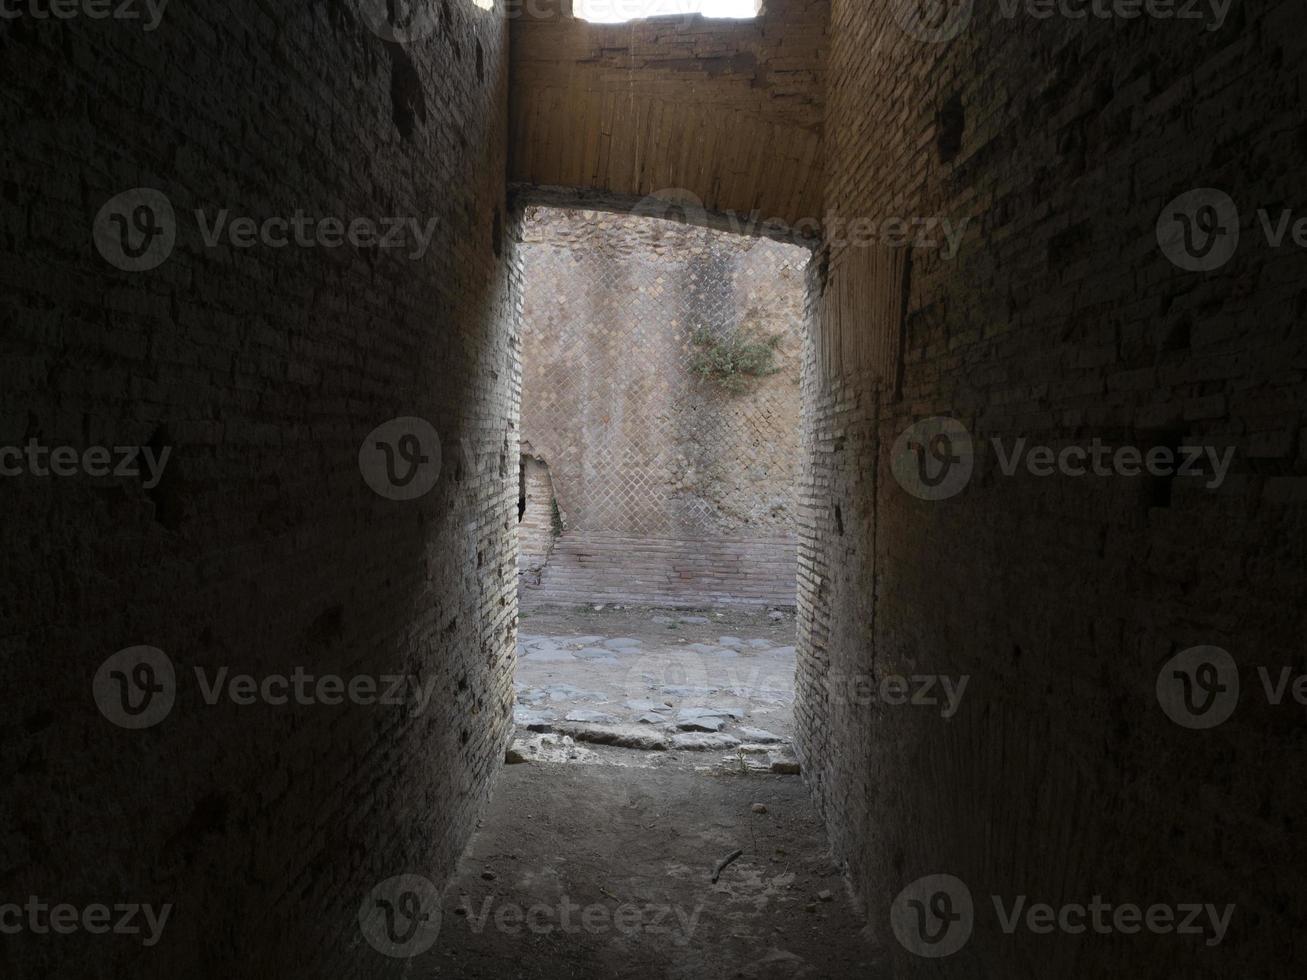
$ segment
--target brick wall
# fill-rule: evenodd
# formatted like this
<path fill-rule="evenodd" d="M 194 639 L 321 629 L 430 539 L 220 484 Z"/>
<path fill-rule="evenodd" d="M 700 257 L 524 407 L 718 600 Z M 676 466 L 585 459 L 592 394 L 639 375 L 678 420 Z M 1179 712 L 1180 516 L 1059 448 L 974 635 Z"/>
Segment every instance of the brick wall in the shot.
<path fill-rule="evenodd" d="M 730 211 L 793 223 L 805 220 L 808 234 L 815 234 L 821 214 L 821 134 L 829 0 L 769 0 L 756 20 L 712 20 L 697 16 L 660 18 L 614 25 L 594 24 L 571 18 L 569 0 L 536 0 L 529 6 L 534 15 L 513 21 L 510 181 L 531 187 L 556 186 L 625 198 L 628 203 L 673 188 L 686 190 L 711 212 Z"/>
<path fill-rule="evenodd" d="M 569 568 L 548 571 L 541 583 L 559 598 L 622 594 L 716 595 L 734 590 L 763 601 L 793 594 L 793 532 L 800 401 L 799 382 L 805 249 L 655 220 L 537 208 L 531 212 L 523 245 L 523 439 L 547 462 L 566 529 L 554 558 Z M 770 375 L 743 378 L 743 390 L 733 391 L 694 372 L 695 357 L 706 349 L 695 332 L 717 339 L 743 334 L 756 340 L 778 337 Z"/>
<path fill-rule="evenodd" d="M 7 934 L 0 950 L 5 977 L 372 977 L 404 974 L 413 963 L 380 955 L 359 936 L 359 905 L 378 881 L 408 871 L 441 882 L 474 823 L 509 731 L 514 640 L 518 374 L 510 224 L 504 200 L 507 65 L 504 21 L 470 4 L 445 4 L 431 32 L 404 44 L 384 41 L 345 0 L 280 3 L 170 4 L 155 32 L 116 20 L 8 18 L 0 32 L 6 75 L 0 174 L 3 354 L 0 445 L 171 447 L 163 479 L 7 476 L 0 480 L 8 587 L 0 600 L 0 782 L 5 783 L 0 871 L 4 901 L 173 903 L 162 941 L 147 949 L 133 936 Z M 387 247 L 209 247 L 192 212 L 226 210 L 236 215 L 436 219 L 430 246 L 420 258 Z M 206 703 L 193 671 L 288 675 L 298 666 L 317 675 L 414 675 L 434 693 L 424 712 L 389 706 Z M 98 667 L 115 651 L 141 643 L 163 649 L 177 669 L 177 703 L 158 726 L 136 732 L 111 725 L 91 696 Z M 357 464 L 361 445 L 375 426 L 400 415 L 428 419 L 443 441 L 442 470 L 431 492 L 411 502 L 387 499 L 368 488 Z M 121 271 L 96 251 L 91 228 L 104 203 L 142 185 L 165 193 L 176 210 L 176 247 L 150 272 Z"/>
<path fill-rule="evenodd" d="M 893 6 L 835 0 L 826 105 L 827 209 L 847 217 L 972 219 L 953 261 L 934 248 L 832 247 L 818 261 L 805 387 L 812 411 L 804 435 L 798 723 L 806 773 L 898 976 L 1279 976 L 1302 942 L 1280 926 L 1303 917 L 1296 829 L 1303 800 L 1300 706 L 1269 707 L 1254 668 L 1302 667 L 1303 607 L 1283 601 L 1304 578 L 1306 348 L 1297 323 L 1305 302 L 1303 250 L 1267 247 L 1254 210 L 1301 206 L 1303 41 L 1288 3 L 1235 5 L 1219 30 L 1179 21 L 1003 18 L 995 6 L 975 5 L 967 28 L 947 43 L 926 43 L 900 29 Z M 995 893 L 1044 901 L 1235 903 L 1231 932 L 1218 948 L 1191 937 L 1002 934 L 988 896 Z M 1004 476 L 989 439 L 1054 445 L 1208 445 L 1236 449 L 1229 477 L 1215 490 L 1201 477 Z M 977 932 L 966 949 L 943 961 L 909 957 L 888 931 L 889 900 L 909 881 L 939 871 L 963 878 L 976 898 Z M 1195 732 L 1170 723 L 1153 694 L 1160 669 L 1172 654 L 1200 643 L 1227 647 L 1242 669 L 1245 692 L 1236 715 L 1219 728 Z M 1223 188 L 1239 205 L 1242 242 L 1228 265 L 1209 273 L 1181 271 L 1160 252 L 1154 226 L 1168 201 L 1196 186 Z M 908 423 L 936 414 L 958 418 L 979 446 L 972 480 L 957 496 L 932 502 L 910 495 L 891 473 L 891 447 Z M 839 695 L 843 679 L 920 673 L 972 676 L 957 715 Z"/>

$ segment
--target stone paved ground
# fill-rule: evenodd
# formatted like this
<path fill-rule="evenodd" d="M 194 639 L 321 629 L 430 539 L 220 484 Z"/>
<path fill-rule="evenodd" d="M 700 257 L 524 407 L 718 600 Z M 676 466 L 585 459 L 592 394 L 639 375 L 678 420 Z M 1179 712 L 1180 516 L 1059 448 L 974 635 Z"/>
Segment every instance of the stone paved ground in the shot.
<path fill-rule="evenodd" d="M 794 686 L 794 621 L 790 612 L 725 610 L 684 611 L 607 605 L 533 610 L 521 618 L 516 686 L 516 739 L 508 761 L 546 757 L 593 760 L 596 746 L 617 746 L 629 754 L 603 754 L 613 764 L 658 765 L 666 760 L 648 758 L 649 753 L 667 753 L 674 759 L 691 752 L 698 761 L 731 762 L 753 769 L 793 773 L 795 765 L 790 748 Z"/>

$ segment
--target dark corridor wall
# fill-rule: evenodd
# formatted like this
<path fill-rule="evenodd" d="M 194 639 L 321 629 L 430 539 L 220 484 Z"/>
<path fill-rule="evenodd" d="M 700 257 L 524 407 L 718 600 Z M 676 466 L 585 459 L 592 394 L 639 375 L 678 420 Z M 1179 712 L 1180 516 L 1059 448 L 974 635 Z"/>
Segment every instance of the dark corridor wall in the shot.
<path fill-rule="evenodd" d="M 506 22 L 469 3 L 446 3 L 399 34 L 363 16 L 378 5 L 334 0 L 168 4 L 159 23 L 21 16 L 0 21 L 1 143 L 0 444 L 21 447 L 146 446 L 169 454 L 162 476 L 43 476 L 8 456 L 0 490 L 7 588 L 0 592 L 0 782 L 4 783 L 0 879 L 5 900 L 173 905 L 161 942 L 146 949 L 139 936 L 7 934 L 0 946 L 0 973 L 8 977 L 357 977 L 395 974 L 405 966 L 360 941 L 359 908 L 374 886 L 405 872 L 441 881 L 471 829 L 508 734 L 514 633 L 517 355 L 509 219 L 505 210 Z M 175 670 L 175 704 L 152 728 L 118 728 L 92 698 L 98 670 L 114 652 L 143 645 L 161 650 Z M 340 691 L 307 687 L 312 704 L 239 703 L 241 688 L 206 703 L 202 679 L 292 676 L 298 667 L 313 677 L 406 677 L 423 692 L 401 704 L 339 705 Z M 426 460 L 416 483 L 388 485 L 374 442 L 417 434 Z M 443 453 L 416 422 L 368 436 L 387 420 L 413 417 L 431 424 Z M 387 240 L 395 217 L 411 220 L 402 248 Z M 134 683 L 135 660 L 102 674 L 111 703 L 114 669 Z"/>
<path fill-rule="evenodd" d="M 808 388 L 807 528 L 801 550 L 800 727 L 806 771 L 868 909 L 873 929 L 905 977 L 1278 977 L 1304 958 L 1302 888 L 1303 706 L 1290 695 L 1272 705 L 1257 670 L 1304 672 L 1307 470 L 1306 255 L 1288 234 L 1274 247 L 1257 212 L 1304 214 L 1304 36 L 1300 4 L 1236 1 L 1219 24 L 1206 3 L 1202 20 L 1035 16 L 1022 4 L 939 4 L 940 25 L 912 19 L 916 6 L 834 0 L 826 108 L 827 211 L 846 220 L 933 217 L 968 222 L 955 259 L 936 247 L 832 246 L 818 265 Z M 1207 903 L 1236 906 L 1224 941 L 1208 947 L 1211 936 L 1003 933 L 992 896 L 1012 902 Z M 1210 460 L 1194 475 L 1033 475 L 1023 459 L 1009 477 L 993 439 L 1009 454 L 1017 446 L 1206 447 L 1233 460 L 1217 485 Z M 919 959 L 897 943 L 889 918 L 902 888 L 937 873 L 965 883 L 974 901 L 974 935 L 949 958 Z M 1172 722 L 1157 699 L 1159 676 L 1173 683 L 1175 655 L 1202 645 L 1226 650 L 1243 685 L 1237 709 L 1226 723 L 1200 731 Z M 936 490 L 912 479 L 921 451 L 932 481 L 943 476 L 933 432 L 903 435 L 911 424 L 939 415 L 956 421 L 975 446 L 970 479 Z M 1238 247 L 1202 271 L 1184 267 L 1182 228 L 1158 233 L 1159 217 L 1179 211 L 1210 230 L 1238 227 Z M 934 676 L 933 707 L 899 703 L 891 676 Z M 970 682 L 949 719 L 939 676 Z M 963 460 L 961 432 L 938 453 Z"/>

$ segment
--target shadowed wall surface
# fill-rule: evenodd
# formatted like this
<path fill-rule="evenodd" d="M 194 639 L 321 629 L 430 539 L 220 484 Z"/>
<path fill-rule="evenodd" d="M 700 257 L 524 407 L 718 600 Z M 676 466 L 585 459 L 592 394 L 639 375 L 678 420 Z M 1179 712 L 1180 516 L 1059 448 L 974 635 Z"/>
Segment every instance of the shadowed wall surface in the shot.
<path fill-rule="evenodd" d="M 978 4 L 947 8 L 950 36 L 934 43 L 906 6 L 834 0 L 826 104 L 827 212 L 868 220 L 880 237 L 860 247 L 830 224 L 832 242 L 813 269 L 815 327 L 808 353 L 800 588 L 798 727 L 808 776 L 880 939 L 905 976 L 1279 976 L 1302 942 L 1274 925 L 1302 917 L 1303 899 L 1288 854 L 1302 855 L 1297 815 L 1303 804 L 1301 705 L 1269 703 L 1256 669 L 1302 671 L 1303 608 L 1283 600 L 1305 583 L 1307 349 L 1299 326 L 1307 264 L 1301 247 L 1271 247 L 1255 212 L 1302 201 L 1302 36 L 1289 3 L 1236 4 L 1225 21 L 1040 17 Z M 1236 911 L 1220 945 L 1203 936 L 1003 933 L 991 896 L 1035 902 L 1209 902 Z M 912 880 L 947 872 L 968 884 L 976 902 L 975 935 L 948 959 L 924 960 L 907 953 L 889 930 L 891 899 Z M 1234 460 L 1217 486 L 1210 461 L 1192 475 L 1035 475 L 1022 459 L 1010 476 L 1002 464 L 1023 439 L 1032 447 L 1207 447 Z M 1230 721 L 1204 732 L 1175 725 L 1158 705 L 1157 682 L 1172 655 L 1205 643 L 1227 649 L 1243 677 L 1243 698 Z M 1159 244 L 1156 223 L 1182 193 L 1217 187 L 1236 202 L 1241 240 L 1227 263 L 1204 273 L 1177 267 Z M 924 500 L 895 476 L 895 445 L 910 424 L 935 415 L 953 418 L 971 434 L 975 471 L 952 497 Z M 888 676 L 970 677 L 957 714 L 885 700 L 876 693 Z M 891 247 L 884 221 L 920 218 L 967 222 L 959 249 Z"/>
<path fill-rule="evenodd" d="M 173 905 L 161 942 L 147 948 L 134 936 L 8 934 L 0 946 L 0 973 L 16 977 L 388 977 L 407 969 L 361 940 L 358 910 L 375 885 L 404 872 L 443 882 L 480 811 L 509 734 L 514 653 L 518 350 L 504 183 L 508 68 L 506 22 L 469 4 L 448 5 L 430 32 L 399 45 L 344 0 L 298 5 L 237 2 L 215 6 L 172 4 L 154 32 L 123 20 L 6 18 L 0 37 L 5 74 L 0 303 L 5 383 L 0 392 L 0 439 L 8 446 L 148 446 L 171 451 L 161 479 L 15 476 L 0 480 L 4 551 L 20 564 L 0 602 L 4 633 L 0 670 L 0 781 L 5 785 L 0 860 L 6 899 Z M 144 731 L 116 727 L 92 699 L 97 670 L 114 652 L 140 644 L 160 649 L 176 670 L 176 701 L 166 718 Z M 368 487 L 357 462 L 368 433 L 396 416 L 426 419 L 442 441 L 437 482 L 420 500 L 389 500 Z M 432 231 L 426 247 L 322 246 L 234 245 L 219 220 L 295 218 L 311 221 L 404 218 Z M 106 201 L 143 186 L 170 200 L 176 246 L 156 269 L 129 272 L 97 248 L 91 232 Z M 224 685 L 238 676 L 289 677 L 299 668 L 314 678 L 407 675 L 430 697 L 422 704 L 236 702 Z"/>

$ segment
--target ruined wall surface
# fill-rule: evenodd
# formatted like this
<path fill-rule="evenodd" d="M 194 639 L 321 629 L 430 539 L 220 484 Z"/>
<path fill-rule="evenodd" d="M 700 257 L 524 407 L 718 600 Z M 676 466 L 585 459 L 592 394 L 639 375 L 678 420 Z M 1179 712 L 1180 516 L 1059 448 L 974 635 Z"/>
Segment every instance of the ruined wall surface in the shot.
<path fill-rule="evenodd" d="M 547 464 L 532 456 L 524 455 L 522 459 L 520 515 L 518 523 L 519 555 L 519 574 L 529 582 L 538 583 L 541 570 L 547 562 L 555 544 L 554 503 L 555 498 L 552 481 Z M 529 448 L 525 443 L 522 447 L 524 454 Z"/>
<path fill-rule="evenodd" d="M 812 235 L 821 216 L 821 139 L 828 0 L 769 0 L 759 19 L 711 21 L 698 16 L 661 18 L 616 25 L 593 24 L 570 17 L 568 0 L 532 0 L 525 15 L 512 23 L 511 182 L 581 189 L 638 201 L 648 195 L 680 189 L 704 208 L 804 225 Z"/>
<path fill-rule="evenodd" d="M 0 767 L 4 901 L 173 905 L 160 942 L 147 948 L 138 936 L 19 932 L 0 943 L 0 973 L 8 977 L 371 977 L 408 975 L 418 962 L 384 956 L 360 932 L 360 910 L 383 881 L 408 872 L 440 884 L 474 824 L 509 733 L 515 633 L 518 357 L 510 225 L 505 206 L 507 51 L 505 21 L 468 3 L 448 4 L 401 35 L 363 19 L 368 6 L 347 1 L 168 5 L 154 31 L 134 21 L 5 15 L 0 40 L 6 79 L 0 171 L 1 448 L 0 506 L 8 586 L 0 602 Z M 60 476 L 7 452 L 39 447 L 146 446 L 170 453 L 160 481 L 84 468 L 59 454 Z M 344 696 L 339 683 L 406 675 L 425 692 L 403 704 L 367 704 L 366 681 Z M 342 233 L 353 220 L 417 220 L 405 248 Z M 256 687 L 300 669 L 314 680 L 275 704 Z M 123 690 L 154 724 L 139 731 L 117 725 Z M 257 691 L 220 689 L 209 704 L 197 670 L 208 684 L 252 674 Z M 443 454 L 418 424 L 368 436 L 395 417 L 421 417 L 438 434 Z M 173 667 L 133 655 L 99 672 L 116 650 L 156 647 Z M 392 482 L 376 442 L 402 451 Z M 161 689 L 148 701 L 138 677 Z"/>
<path fill-rule="evenodd" d="M 765 542 L 790 564 L 786 593 L 791 593 L 803 295 L 802 270 L 809 256 L 802 248 L 659 221 L 594 213 L 538 209 L 528 222 L 523 254 L 523 439 L 549 466 L 566 531 L 559 546 L 574 538 L 655 539 L 678 551 L 694 554 L 705 540 Z M 769 375 L 742 378 L 743 390 L 733 391 L 693 371 L 696 354 L 706 352 L 704 337 L 714 343 L 735 336 L 778 339 Z M 606 569 L 621 580 L 621 548 L 605 561 Z"/>
<path fill-rule="evenodd" d="M 943 25 L 914 24 L 907 8 L 834 0 L 826 123 L 828 209 L 873 221 L 877 243 L 831 247 L 819 267 L 806 382 L 814 413 L 805 431 L 798 716 L 805 770 L 898 976 L 1276 976 L 1303 948 L 1280 924 L 1301 919 L 1301 704 L 1270 705 L 1256 668 L 1303 670 L 1303 586 L 1307 476 L 1304 251 L 1289 239 L 1272 248 L 1256 212 L 1307 206 L 1301 171 L 1304 43 L 1293 3 L 1233 4 L 1224 21 L 1039 17 L 978 4 L 942 8 Z M 991 896 L 1035 902 L 1234 903 L 1230 930 L 1218 946 L 1203 936 L 1003 933 Z M 1223 481 L 1209 460 L 1197 475 L 1034 475 L 1023 460 L 1009 477 L 992 439 L 1010 453 L 1022 437 L 1030 446 L 1207 447 L 1235 453 Z M 974 935 L 948 959 L 926 960 L 905 952 L 889 929 L 891 900 L 908 883 L 935 872 L 957 876 L 975 898 Z M 1159 677 L 1174 692 L 1173 655 L 1206 643 L 1227 650 L 1243 680 L 1237 709 L 1225 723 L 1199 731 L 1173 723 L 1156 696 Z M 934 216 L 971 220 L 954 259 L 931 247 L 892 248 L 884 220 Z M 891 675 L 970 675 L 958 711 L 901 703 L 877 686 Z M 915 481 L 917 449 L 894 446 L 910 423 L 945 415 L 966 428 L 976 451 L 967 481 L 964 438 L 920 438 L 928 482 Z M 1191 256 L 1217 236 L 1208 271 L 1187 270 L 1179 211 L 1196 224 Z M 1238 214 L 1202 205 L 1175 199 L 1197 187 L 1228 194 Z"/>

